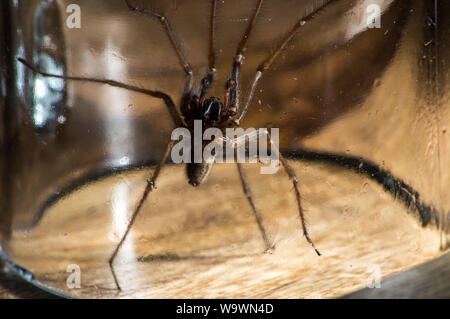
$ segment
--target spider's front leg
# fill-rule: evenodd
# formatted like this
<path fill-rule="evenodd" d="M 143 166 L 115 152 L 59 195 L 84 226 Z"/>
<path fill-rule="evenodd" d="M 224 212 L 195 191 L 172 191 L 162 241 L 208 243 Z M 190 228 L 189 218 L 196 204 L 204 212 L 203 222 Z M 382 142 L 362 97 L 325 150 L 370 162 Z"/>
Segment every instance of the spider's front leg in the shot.
<path fill-rule="evenodd" d="M 235 116 L 239 109 L 239 99 L 240 87 L 239 83 L 240 75 L 240 69 L 244 59 L 244 55 L 251 32 L 253 28 L 262 5 L 263 0 L 258 0 L 252 16 L 250 20 L 246 30 L 238 46 L 233 60 L 233 64 L 231 73 L 230 78 L 226 81 L 225 107 L 226 114 L 230 116 Z"/>
<path fill-rule="evenodd" d="M 180 64 L 182 67 L 187 77 L 184 90 L 184 94 L 189 93 L 192 91 L 194 80 L 194 73 L 192 69 L 191 65 L 186 58 L 176 38 L 175 32 L 171 28 L 169 21 L 167 17 L 152 10 L 137 7 L 131 4 L 129 0 L 125 0 L 125 3 L 130 11 L 145 15 L 149 17 L 158 19 L 162 26 L 176 54 Z M 176 126 L 181 126 L 180 124 Z"/>
<path fill-rule="evenodd" d="M 216 15 L 215 15 L 217 4 L 217 0 L 212 0 L 211 6 L 210 17 L 209 42 L 208 72 L 202 79 L 200 83 L 200 87 L 198 88 L 197 93 L 200 98 L 200 103 L 203 103 L 206 94 L 215 79 L 216 71 L 217 73 L 216 66 L 215 39 L 215 27 Z"/>

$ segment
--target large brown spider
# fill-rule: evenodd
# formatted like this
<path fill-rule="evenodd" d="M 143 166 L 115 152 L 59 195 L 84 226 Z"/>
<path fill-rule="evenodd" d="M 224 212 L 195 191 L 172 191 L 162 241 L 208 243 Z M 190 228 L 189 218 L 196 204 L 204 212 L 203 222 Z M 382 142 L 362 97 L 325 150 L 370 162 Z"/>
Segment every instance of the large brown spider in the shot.
<path fill-rule="evenodd" d="M 130 85 L 112 80 L 72 76 L 57 75 L 43 72 L 21 58 L 17 59 L 33 71 L 47 77 L 53 77 L 68 80 L 101 83 L 145 94 L 160 99 L 164 101 L 176 126 L 186 128 L 192 132 L 195 120 L 202 120 L 203 128 L 214 127 L 223 130 L 230 127 L 238 127 L 246 114 L 258 83 L 263 74 L 267 70 L 289 41 L 293 38 L 297 31 L 326 7 L 336 0 L 329 0 L 298 21 L 284 37 L 275 50 L 258 67 L 250 89 L 249 95 L 242 110 L 240 109 L 239 84 L 240 69 L 243 61 L 247 43 L 257 17 L 264 0 L 258 0 L 246 30 L 238 46 L 233 60 L 231 73 L 226 83 L 225 93 L 223 102 L 217 97 L 207 97 L 206 95 L 215 78 L 216 73 L 215 50 L 215 13 L 217 4 L 216 0 L 211 0 L 209 43 L 209 65 L 207 74 L 203 77 L 198 88 L 193 88 L 194 74 L 190 65 L 181 51 L 166 17 L 151 10 L 135 7 L 128 0 L 124 0 L 130 11 L 134 11 L 158 19 L 165 31 L 187 77 L 180 104 L 179 112 L 170 96 L 160 91 L 156 91 Z M 147 185 L 133 213 L 127 228 L 120 240 L 109 260 L 109 264 L 117 289 L 121 290 L 113 265 L 118 252 L 132 227 L 141 208 L 149 193 L 154 189 L 156 181 L 175 141 L 171 140 L 168 144 L 160 161 L 151 177 L 147 181 Z M 319 252 L 314 245 L 308 234 L 301 202 L 301 197 L 298 185 L 298 180 L 293 170 L 276 147 L 271 150 L 275 151 L 283 167 L 292 181 L 294 186 L 303 233 L 305 237 L 320 257 Z M 259 212 L 256 206 L 241 163 L 237 162 L 237 165 L 244 192 L 248 200 L 256 219 L 267 250 L 274 248 L 268 238 Z M 202 184 L 207 178 L 212 167 L 213 163 L 204 161 L 200 163 L 187 163 L 186 168 L 189 184 L 196 187 Z"/>

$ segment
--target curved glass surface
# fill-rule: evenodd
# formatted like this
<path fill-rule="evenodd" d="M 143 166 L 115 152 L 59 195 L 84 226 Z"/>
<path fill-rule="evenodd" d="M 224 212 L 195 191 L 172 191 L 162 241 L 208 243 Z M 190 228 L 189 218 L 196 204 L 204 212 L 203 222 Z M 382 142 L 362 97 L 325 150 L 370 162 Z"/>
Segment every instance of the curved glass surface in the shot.
<path fill-rule="evenodd" d="M 16 60 L 19 56 L 46 73 L 114 80 L 167 93 L 179 108 L 186 77 L 166 33 L 158 20 L 129 11 L 123 0 L 76 1 L 54 0 L 13 0 L 2 3 L 2 81 L 0 142 L 2 147 L 0 238 L 1 253 L 28 280 L 58 294 L 79 297 L 139 297 L 194 298 L 204 297 L 285 298 L 338 297 L 440 255 L 449 243 L 450 166 L 449 41 L 444 40 L 450 29 L 448 4 L 429 1 L 361 0 L 335 1 L 297 32 L 259 81 L 242 128 L 279 128 L 279 148 L 297 176 L 309 234 L 322 254 L 319 258 L 303 236 L 294 187 L 282 166 L 275 174 L 260 175 L 261 163 L 242 164 L 269 241 L 276 247 L 266 254 L 264 242 L 234 163 L 215 163 L 207 182 L 195 188 L 188 184 L 184 165 L 168 160 L 161 171 L 154 190 L 149 193 L 113 264 L 122 291 L 118 291 L 108 262 L 124 233 L 149 179 L 155 171 L 175 126 L 163 101 L 150 96 L 98 83 L 73 81 L 40 75 Z M 258 65 L 270 55 L 293 25 L 319 5 L 316 1 L 265 1 L 249 39 L 241 74 L 241 104 L 246 100 Z M 208 69 L 210 1 L 136 1 L 132 3 L 166 15 L 180 48 L 196 74 L 196 86 Z M 217 2 L 216 39 L 217 78 L 207 95 L 225 99 L 225 82 L 230 75 L 234 54 L 257 1 L 228 0 Z M 377 7 L 380 11 L 379 29 L 376 18 Z"/>

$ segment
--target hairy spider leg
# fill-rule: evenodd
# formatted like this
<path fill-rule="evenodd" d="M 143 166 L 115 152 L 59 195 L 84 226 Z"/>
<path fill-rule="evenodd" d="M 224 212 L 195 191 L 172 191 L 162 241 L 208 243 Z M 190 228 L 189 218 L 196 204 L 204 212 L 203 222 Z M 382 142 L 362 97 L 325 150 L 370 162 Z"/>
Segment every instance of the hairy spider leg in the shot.
<path fill-rule="evenodd" d="M 273 141 L 268 131 L 266 131 L 268 139 L 272 146 L 272 150 L 277 156 L 293 184 L 298 207 L 298 210 L 301 222 L 303 233 L 306 239 L 311 245 L 319 257 L 321 254 L 314 244 L 309 235 L 306 223 L 306 219 L 304 213 L 301 201 L 301 194 L 299 188 L 299 181 L 294 171 L 287 161 L 282 155 L 277 146 Z"/>
<path fill-rule="evenodd" d="M 269 69 L 273 62 L 287 44 L 295 35 L 299 29 L 307 24 L 311 20 L 332 3 L 339 0 L 329 0 L 311 12 L 311 13 L 297 21 L 297 22 L 285 36 L 281 42 L 278 46 L 267 59 L 262 62 L 258 67 L 253 81 L 251 85 L 250 91 L 245 105 L 236 123 L 238 125 L 242 122 L 247 112 L 255 92 L 258 83 L 263 73 Z"/>
<path fill-rule="evenodd" d="M 105 84 L 115 87 L 137 92 L 157 98 L 163 100 L 176 126 L 183 126 L 183 121 L 173 101 L 170 96 L 163 92 L 155 90 L 151 90 L 127 84 L 113 80 L 107 79 L 93 78 L 77 76 L 70 76 L 53 74 L 42 71 L 35 67 L 24 59 L 18 56 L 17 60 L 23 64 L 28 68 L 34 72 L 46 77 L 50 77 L 73 81 L 86 82 Z"/>
<path fill-rule="evenodd" d="M 245 117 L 252 99 L 258 83 L 264 72 L 269 69 L 273 62 L 287 44 L 294 36 L 300 28 L 304 26 L 309 21 L 315 17 L 324 9 L 337 0 L 329 0 L 298 21 L 285 36 L 282 41 L 269 57 L 258 66 L 254 79 L 251 85 L 250 91 L 245 105 L 239 117 L 235 122 L 235 125 L 239 125 Z M 310 238 L 307 228 L 304 214 L 301 202 L 301 195 L 299 190 L 298 179 L 294 171 L 289 164 L 284 158 L 278 148 L 270 137 L 269 132 L 267 132 L 269 140 L 288 175 L 292 181 L 294 186 L 304 236 L 314 249 L 319 256 L 321 255 Z M 234 63 L 231 81 L 233 79 L 233 75 L 236 71 L 238 75 L 241 59 L 243 56 L 242 54 L 245 49 L 245 43 L 251 30 L 261 5 L 262 1 L 258 1 L 258 3 L 248 28 L 238 48 Z M 247 186 L 248 192 L 250 191 L 249 187 L 245 179 L 245 175 L 241 175 L 242 182 L 244 185 L 244 192 L 248 195 L 245 185 Z M 255 216 L 260 216 L 252 199 L 249 198 L 250 203 L 254 212 Z M 240 173 L 243 167 L 239 167 Z"/>
<path fill-rule="evenodd" d="M 165 16 L 148 9 L 139 8 L 132 5 L 129 0 L 125 0 L 125 2 L 128 7 L 130 11 L 134 11 L 147 16 L 153 17 L 159 20 L 162 26 L 170 41 L 173 48 L 176 52 L 179 62 L 183 68 L 188 78 L 186 82 L 185 88 L 185 92 L 191 92 L 194 80 L 194 74 L 192 68 L 190 64 L 187 60 L 180 48 L 180 46 L 177 41 L 174 33 L 170 25 L 168 20 Z"/>
<path fill-rule="evenodd" d="M 210 18 L 209 41 L 209 46 L 208 67 L 208 71 L 206 75 L 201 80 L 199 89 L 197 91 L 200 99 L 200 103 L 203 103 L 203 101 L 207 92 L 211 86 L 215 78 L 216 72 L 216 64 L 215 41 L 215 30 L 216 12 L 217 2 L 216 0 L 212 0 L 210 12 Z"/>
<path fill-rule="evenodd" d="M 238 46 L 233 60 L 233 64 L 231 73 L 230 77 L 227 81 L 226 85 L 225 100 L 225 111 L 228 115 L 235 116 L 239 110 L 240 90 L 239 84 L 240 70 L 242 63 L 243 63 L 244 55 L 251 32 L 252 31 L 263 2 L 262 0 L 258 0 L 246 30 L 243 35 L 241 40 Z"/>
<path fill-rule="evenodd" d="M 266 230 L 263 224 L 261 214 L 258 209 L 253 198 L 253 195 L 249 184 L 242 165 L 241 163 L 237 162 L 237 166 L 244 193 L 250 205 L 255 217 L 260 232 L 264 241 L 266 248 L 266 252 L 270 252 L 275 246 L 269 241 Z"/>
<path fill-rule="evenodd" d="M 33 66 L 22 58 L 18 58 L 18 61 L 22 63 L 34 72 L 42 75 L 48 77 L 60 78 L 66 80 L 100 83 L 141 93 L 154 97 L 162 99 L 165 103 L 176 125 L 183 126 L 183 122 L 171 98 L 166 94 L 159 91 L 155 91 L 133 86 L 112 80 L 91 78 L 86 77 L 66 76 L 51 74 L 41 71 Z M 132 216 L 125 232 L 122 236 L 112 255 L 108 261 L 115 284 L 118 290 L 121 290 L 113 264 L 119 250 L 127 236 L 131 227 L 133 224 L 139 211 L 149 192 L 155 188 L 155 183 L 160 171 L 166 160 L 171 148 L 175 141 L 171 140 L 168 144 L 161 160 L 150 179 L 147 180 L 147 184 L 142 196 Z"/>
<path fill-rule="evenodd" d="M 156 181 L 160 173 L 160 172 L 166 161 L 171 149 L 175 142 L 175 140 L 170 140 L 166 147 L 165 151 L 160 161 L 152 175 L 150 179 L 147 180 L 147 183 L 143 193 L 129 221 L 127 228 L 125 232 L 122 236 L 120 240 L 113 253 L 108 261 L 110 269 L 114 279 L 115 284 L 118 290 L 122 290 L 117 277 L 116 272 L 113 265 L 119 251 L 128 235 L 129 232 L 133 225 L 140 210 L 148 195 L 156 186 Z"/>

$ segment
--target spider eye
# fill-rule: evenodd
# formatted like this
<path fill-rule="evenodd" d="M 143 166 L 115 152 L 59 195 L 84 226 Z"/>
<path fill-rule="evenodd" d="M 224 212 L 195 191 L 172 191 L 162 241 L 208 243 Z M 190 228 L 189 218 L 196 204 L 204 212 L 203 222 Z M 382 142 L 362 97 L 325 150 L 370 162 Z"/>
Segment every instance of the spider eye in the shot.
<path fill-rule="evenodd" d="M 221 117 L 222 107 L 222 103 L 216 98 L 210 98 L 205 101 L 203 105 L 204 113 L 203 115 L 204 119 L 215 121 L 219 121 Z"/>

